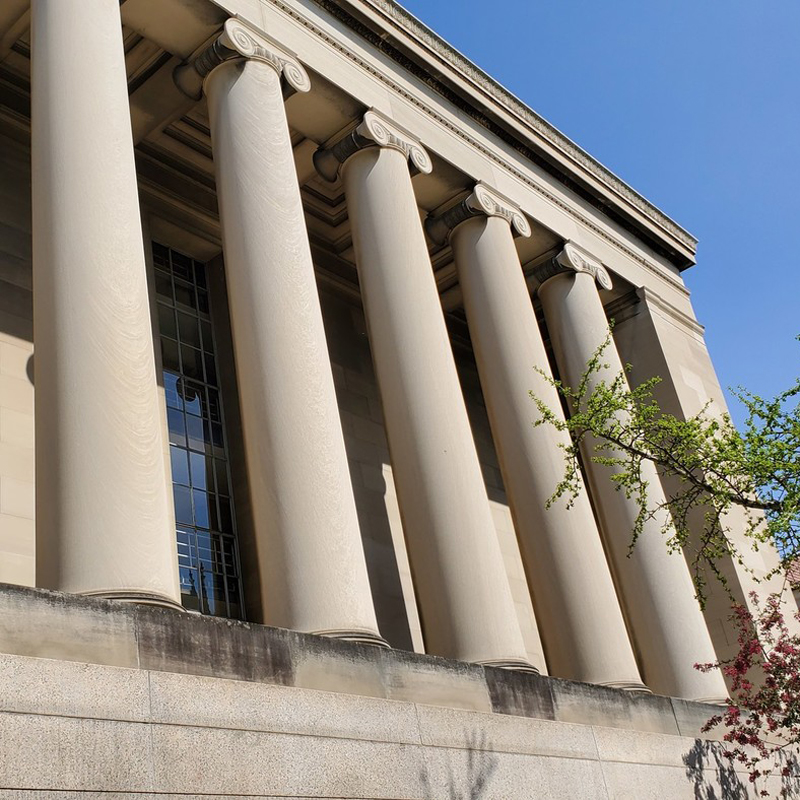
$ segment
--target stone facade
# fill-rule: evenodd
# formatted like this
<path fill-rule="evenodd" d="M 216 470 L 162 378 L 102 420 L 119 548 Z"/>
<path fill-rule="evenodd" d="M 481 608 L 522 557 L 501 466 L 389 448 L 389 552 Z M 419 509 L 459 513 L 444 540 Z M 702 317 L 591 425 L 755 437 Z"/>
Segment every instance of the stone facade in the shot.
<path fill-rule="evenodd" d="M 725 596 L 713 594 L 704 615 L 695 601 L 685 559 L 667 553 L 655 528 L 625 557 L 635 508 L 587 463 L 586 484 L 572 508 L 545 507 L 562 469 L 555 431 L 535 427 L 531 390 L 558 408 L 558 397 L 533 367 L 574 380 L 615 319 L 613 363 L 632 362 L 635 381 L 658 374 L 661 405 L 678 416 L 726 408 L 680 273 L 693 264 L 696 240 L 390 0 L 8 0 L 0 10 L 0 497 L 0 740 L 0 796 L 151 795 L 432 798 L 437 797 L 746 797 L 738 775 L 724 768 L 716 746 L 696 738 L 703 717 L 727 693 L 722 677 L 690 666 L 732 653 Z M 738 598 L 778 562 L 764 547 L 745 565 L 721 564 Z"/>
<path fill-rule="evenodd" d="M 718 743 L 698 738 L 699 728 L 714 708 L 685 701 L 594 686 L 349 643 L 335 643 L 299 633 L 195 616 L 187 619 L 176 612 L 4 586 L 0 591 L 0 747 L 0 797 L 15 798 L 271 797 L 409 800 L 506 800 L 510 798 L 579 798 L 583 800 L 751 797 L 746 775 L 735 772 L 721 757 Z M 14 623 L 22 616 L 28 621 L 25 629 Z"/>

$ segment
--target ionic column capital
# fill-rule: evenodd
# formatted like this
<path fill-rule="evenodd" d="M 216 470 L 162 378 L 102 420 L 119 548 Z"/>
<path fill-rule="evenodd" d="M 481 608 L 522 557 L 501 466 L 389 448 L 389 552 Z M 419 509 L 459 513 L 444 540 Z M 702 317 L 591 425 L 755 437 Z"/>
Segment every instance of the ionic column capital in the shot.
<path fill-rule="evenodd" d="M 360 123 L 339 134 L 314 153 L 314 165 L 321 176 L 331 182 L 335 181 L 341 167 L 348 158 L 363 148 L 374 146 L 390 148 L 400 151 L 418 172 L 426 174 L 432 172 L 432 164 L 429 154 L 415 137 L 373 109 L 369 109 L 364 115 Z"/>
<path fill-rule="evenodd" d="M 593 276 L 600 287 L 607 290 L 612 288 L 612 279 L 603 265 L 572 242 L 566 242 L 563 248 L 556 256 L 544 262 L 533 270 L 532 276 L 540 286 L 549 279 L 559 274 L 571 271 L 578 273 L 587 273 Z"/>
<path fill-rule="evenodd" d="M 531 234 L 530 225 L 520 208 L 498 192 L 479 181 L 468 196 L 441 214 L 429 216 L 425 224 L 426 230 L 431 239 L 438 244 L 445 244 L 456 227 L 463 222 L 471 218 L 482 215 L 489 217 L 494 216 L 507 220 L 514 234 L 528 238 Z"/>
<path fill-rule="evenodd" d="M 180 66 L 175 70 L 174 79 L 179 88 L 188 96 L 198 100 L 202 95 L 202 85 L 205 78 L 213 69 L 227 61 L 243 58 L 261 61 L 273 67 L 292 89 L 299 92 L 308 92 L 311 86 L 310 79 L 307 72 L 295 55 L 274 40 L 239 17 L 234 16 L 227 19 L 220 36 L 190 64 Z"/>

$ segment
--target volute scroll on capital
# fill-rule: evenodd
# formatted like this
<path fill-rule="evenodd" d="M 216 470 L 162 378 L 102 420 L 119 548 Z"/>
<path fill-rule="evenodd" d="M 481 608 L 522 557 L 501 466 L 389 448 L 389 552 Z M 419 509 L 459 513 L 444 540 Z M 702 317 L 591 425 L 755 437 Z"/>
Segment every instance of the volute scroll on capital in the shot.
<path fill-rule="evenodd" d="M 373 109 L 369 109 L 358 124 L 337 135 L 331 140 L 316 151 L 313 158 L 315 167 L 321 176 L 330 182 L 335 181 L 344 162 L 352 155 L 364 148 L 372 146 L 386 147 L 400 151 L 406 158 L 417 172 L 427 174 L 432 171 L 432 161 L 427 151 L 412 135 Z"/>
<path fill-rule="evenodd" d="M 541 264 L 533 270 L 532 275 L 540 286 L 547 280 L 559 274 L 571 271 L 578 273 L 589 273 L 601 288 L 610 290 L 613 285 L 610 275 L 602 264 L 571 242 L 566 242 L 563 248 L 557 255 Z"/>
<path fill-rule="evenodd" d="M 244 20 L 235 15 L 226 20 L 221 34 L 190 64 L 180 66 L 175 70 L 174 79 L 179 88 L 190 97 L 199 100 L 202 95 L 202 83 L 213 70 L 224 62 L 242 58 L 262 61 L 272 66 L 291 88 L 298 92 L 308 92 L 312 86 L 307 72 L 295 55 L 268 36 Z"/>
<path fill-rule="evenodd" d="M 489 217 L 500 217 L 508 222 L 513 233 L 526 238 L 531 235 L 530 224 L 520 208 L 502 195 L 479 181 L 468 196 L 442 213 L 429 216 L 425 224 L 426 230 L 430 238 L 438 244 L 445 244 L 449 239 L 454 229 L 463 222 L 471 218 L 482 215 Z"/>

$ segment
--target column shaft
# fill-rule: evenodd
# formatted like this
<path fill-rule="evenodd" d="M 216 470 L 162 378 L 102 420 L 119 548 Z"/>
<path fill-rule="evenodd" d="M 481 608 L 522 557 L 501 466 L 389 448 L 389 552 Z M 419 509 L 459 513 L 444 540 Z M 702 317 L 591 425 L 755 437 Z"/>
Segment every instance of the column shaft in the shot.
<path fill-rule="evenodd" d="M 129 111 L 119 4 L 114 0 L 32 0 L 32 132 L 33 272 L 36 404 L 37 584 L 52 589 L 170 605 L 179 604 L 175 535 L 165 469 L 142 236 Z"/>
<path fill-rule="evenodd" d="M 429 652 L 462 660 L 510 666 L 526 666 L 526 655 L 474 445 L 413 190 L 405 155 L 393 147 L 367 147 L 350 156 L 343 165 L 343 177 L 372 351 L 380 389 L 400 507 Z"/>
<path fill-rule="evenodd" d="M 346 455 L 280 81 L 276 68 L 262 60 L 234 58 L 213 69 L 204 82 L 209 109 L 247 466 L 253 505 L 265 621 L 274 625 L 356 640 L 379 641 Z"/>
<path fill-rule="evenodd" d="M 611 479 L 612 468 L 592 462 L 592 443 L 587 441 L 584 450 L 584 466 L 616 572 L 629 620 L 642 664 L 645 682 L 657 693 L 697 700 L 720 701 L 728 695 L 720 672 L 701 673 L 693 668 L 694 663 L 714 661 L 715 654 L 705 622 L 697 600 L 686 563 L 681 553 L 669 553 L 661 529 L 663 519 L 649 519 L 629 558 L 628 553 L 634 524 L 639 508 L 635 500 L 618 491 Z M 607 336 L 609 329 L 593 274 L 568 270 L 546 280 L 539 289 L 548 327 L 562 379 L 569 385 L 577 386 L 588 362 Z M 603 353 L 601 369 L 594 376 L 592 385 L 602 381 L 609 383 L 624 369 L 613 342 Z M 653 508 L 665 499 L 654 464 L 646 461 L 642 466 Z"/>
<path fill-rule="evenodd" d="M 568 437 L 551 426 L 533 427 L 538 413 L 530 392 L 557 412 L 561 408 L 557 391 L 536 369 L 549 373 L 548 361 L 508 222 L 500 217 L 480 215 L 455 227 L 451 240 L 489 418 L 535 604 L 537 620 L 544 643 L 550 673 L 560 677 L 627 688 L 643 688 L 587 493 L 582 490 L 568 509 L 565 499 L 545 507 L 563 473 L 563 446 Z"/>

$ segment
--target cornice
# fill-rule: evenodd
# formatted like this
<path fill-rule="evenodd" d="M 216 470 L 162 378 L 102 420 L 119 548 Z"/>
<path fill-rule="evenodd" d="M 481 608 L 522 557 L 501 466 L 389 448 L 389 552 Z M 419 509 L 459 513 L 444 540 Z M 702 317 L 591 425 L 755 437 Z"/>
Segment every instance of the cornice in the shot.
<path fill-rule="evenodd" d="M 643 313 L 656 314 L 683 328 L 703 340 L 705 328 L 695 319 L 677 308 L 649 288 L 642 286 L 633 289 L 625 295 L 615 300 L 606 306 L 607 315 L 619 326 Z"/>
<path fill-rule="evenodd" d="M 460 138 L 485 157 L 507 171 L 527 187 L 570 216 L 588 230 L 677 291 L 688 295 L 688 291 L 681 280 L 674 277 L 664 268 L 655 264 L 608 232 L 575 206 L 567 202 L 546 187 L 531 178 L 498 152 L 496 148 L 488 147 L 467 132 L 464 126 L 457 126 L 437 112 L 432 105 L 396 82 L 372 62 L 365 61 L 344 44 L 317 25 L 306 15 L 284 0 L 262 0 L 274 7 L 294 22 L 300 25 L 344 57 L 389 88 L 394 93 L 427 115 L 443 128 Z M 334 15 L 342 10 L 331 0 L 312 0 L 320 8 Z M 369 2 L 369 0 L 355 0 L 359 2 Z"/>
<path fill-rule="evenodd" d="M 424 45 L 443 61 L 482 91 L 537 132 L 552 145 L 641 212 L 691 250 L 697 247 L 697 239 L 658 208 L 527 105 L 404 8 L 392 0 L 357 0 L 378 12 L 394 26 Z"/>

